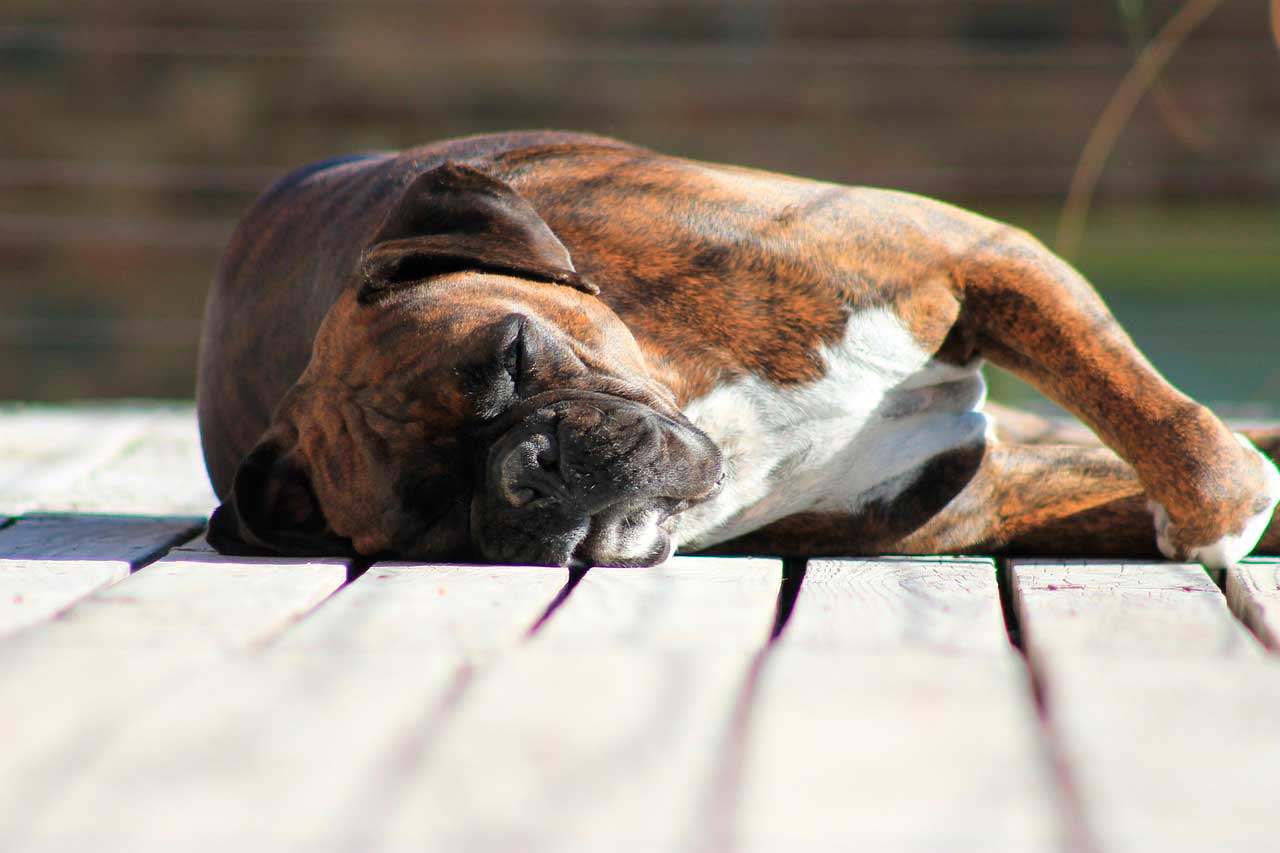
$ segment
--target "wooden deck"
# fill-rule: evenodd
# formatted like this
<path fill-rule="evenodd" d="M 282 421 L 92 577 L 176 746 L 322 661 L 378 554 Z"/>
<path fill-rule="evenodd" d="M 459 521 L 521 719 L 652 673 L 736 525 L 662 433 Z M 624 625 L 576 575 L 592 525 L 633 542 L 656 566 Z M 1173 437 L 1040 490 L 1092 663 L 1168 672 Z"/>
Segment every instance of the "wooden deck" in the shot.
<path fill-rule="evenodd" d="M 0 850 L 215 850 L 776 851 L 829 850 L 1062 851 L 1277 850 L 1280 835 L 1280 560 L 1253 560 L 1216 582 L 1197 566 L 967 559 L 809 560 L 677 558 L 654 570 L 593 569 L 580 576 L 552 568 L 376 564 L 358 576 L 343 560 L 250 560 L 217 556 L 199 538 L 213 499 L 203 475 L 190 406 L 0 409 L 0 629 Z"/>

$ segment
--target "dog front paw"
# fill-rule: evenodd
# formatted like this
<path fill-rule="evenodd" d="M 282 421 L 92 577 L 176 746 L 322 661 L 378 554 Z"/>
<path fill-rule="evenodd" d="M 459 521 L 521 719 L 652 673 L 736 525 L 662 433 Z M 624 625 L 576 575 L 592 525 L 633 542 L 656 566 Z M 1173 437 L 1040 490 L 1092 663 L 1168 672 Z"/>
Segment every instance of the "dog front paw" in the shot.
<path fill-rule="evenodd" d="M 1259 469 L 1262 487 L 1254 490 L 1245 511 L 1236 515 L 1243 516 L 1243 521 L 1232 526 L 1230 530 L 1211 542 L 1196 542 L 1178 525 L 1173 522 L 1165 508 L 1157 502 L 1149 500 L 1148 507 L 1152 513 L 1155 527 L 1157 547 L 1167 559 L 1185 562 L 1198 562 L 1210 569 L 1221 569 L 1233 566 L 1250 553 L 1264 534 L 1280 500 L 1280 473 L 1273 462 L 1263 454 L 1244 436 L 1236 434 L 1237 439 L 1250 457 L 1250 462 Z"/>

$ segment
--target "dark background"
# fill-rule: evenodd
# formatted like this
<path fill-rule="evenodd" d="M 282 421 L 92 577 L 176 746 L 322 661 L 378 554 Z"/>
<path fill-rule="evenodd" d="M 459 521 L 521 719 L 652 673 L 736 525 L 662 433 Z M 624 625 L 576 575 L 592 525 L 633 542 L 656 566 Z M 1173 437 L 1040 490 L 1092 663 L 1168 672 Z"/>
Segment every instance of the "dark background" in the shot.
<path fill-rule="evenodd" d="M 864 0 L 725 1 L 483 0 L 417 3 L 400 0 L 111 0 L 8 0 L 0 11 L 0 399 L 191 395 L 201 307 L 217 256 L 239 212 L 269 180 L 291 168 L 338 153 L 403 147 L 449 136 L 512 128 L 558 127 L 610 134 L 675 154 L 934 195 L 1025 226 L 1051 244 L 1072 171 L 1093 125 L 1141 45 L 1181 4 L 1132 0 Z M 1280 401 L 1280 62 L 1264 1 L 1226 0 L 1186 43 L 1122 132 L 1102 178 L 1077 260 L 1160 368 L 1189 392 L 1240 411 L 1262 412 Z M 998 394 L 1019 397 L 1017 385 L 997 379 Z"/>

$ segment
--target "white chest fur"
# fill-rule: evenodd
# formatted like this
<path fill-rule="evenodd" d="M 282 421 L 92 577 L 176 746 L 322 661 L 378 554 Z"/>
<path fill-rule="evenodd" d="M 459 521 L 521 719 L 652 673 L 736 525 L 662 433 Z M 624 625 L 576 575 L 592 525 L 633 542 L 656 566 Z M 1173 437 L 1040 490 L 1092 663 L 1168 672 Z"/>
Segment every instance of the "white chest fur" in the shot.
<path fill-rule="evenodd" d="M 853 315 L 839 344 L 824 348 L 825 375 L 810 384 L 782 388 L 752 375 L 717 388 L 686 406 L 685 415 L 715 441 L 724 455 L 727 481 L 717 498 L 682 514 L 678 534 L 680 547 L 696 549 L 730 539 L 788 515 L 803 512 L 852 513 L 868 501 L 888 498 L 912 482 L 912 474 L 931 458 L 947 450 L 984 440 L 989 424 L 981 410 L 987 392 L 977 364 L 958 366 L 938 362 L 922 350 L 894 313 L 877 308 Z"/>

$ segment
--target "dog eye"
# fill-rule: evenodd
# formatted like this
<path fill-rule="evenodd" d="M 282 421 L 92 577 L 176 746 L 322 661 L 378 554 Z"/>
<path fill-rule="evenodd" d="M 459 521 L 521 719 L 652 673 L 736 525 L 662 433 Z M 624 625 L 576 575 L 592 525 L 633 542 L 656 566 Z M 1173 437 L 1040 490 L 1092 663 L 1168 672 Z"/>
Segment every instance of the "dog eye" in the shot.
<path fill-rule="evenodd" d="M 511 343 L 507 347 L 503 357 L 504 368 L 507 374 L 514 382 L 518 383 L 522 367 L 522 355 L 519 340 L 518 338 Z"/>
<path fill-rule="evenodd" d="M 526 366 L 526 356 L 524 344 L 524 325 L 523 321 L 514 327 L 514 333 L 505 346 L 502 357 L 503 368 L 513 383 L 518 389 Z"/>

